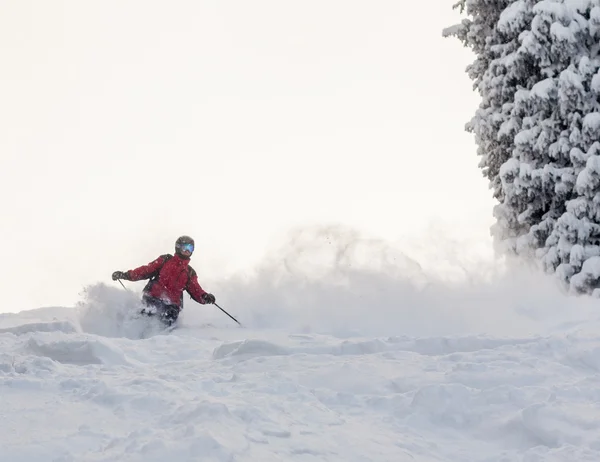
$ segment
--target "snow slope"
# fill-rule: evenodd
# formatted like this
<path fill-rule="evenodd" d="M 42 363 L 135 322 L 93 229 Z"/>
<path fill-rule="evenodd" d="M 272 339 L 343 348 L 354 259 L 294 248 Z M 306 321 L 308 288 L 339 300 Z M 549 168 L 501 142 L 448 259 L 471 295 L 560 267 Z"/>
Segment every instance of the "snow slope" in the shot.
<path fill-rule="evenodd" d="M 600 312 L 596 312 L 597 301 L 566 300 L 548 289 L 526 297 L 522 291 L 514 304 L 505 287 L 496 284 L 493 289 L 454 292 L 403 291 L 405 302 L 395 312 L 374 302 L 361 312 L 346 292 L 348 316 L 344 318 L 333 304 L 299 313 L 296 298 L 278 302 L 279 317 L 272 321 L 274 299 L 261 312 L 249 292 L 245 309 L 235 313 L 248 327 L 240 329 L 214 307 L 187 306 L 181 320 L 181 328 L 164 335 L 146 321 L 129 315 L 136 307 L 136 295 L 102 285 L 89 288 L 84 302 L 77 308 L 45 308 L 0 316 L 0 462 L 159 461 L 461 461 L 591 461 L 600 461 Z M 492 302 L 504 303 L 505 311 L 477 317 Z M 332 300 L 321 290 L 321 300 Z"/>

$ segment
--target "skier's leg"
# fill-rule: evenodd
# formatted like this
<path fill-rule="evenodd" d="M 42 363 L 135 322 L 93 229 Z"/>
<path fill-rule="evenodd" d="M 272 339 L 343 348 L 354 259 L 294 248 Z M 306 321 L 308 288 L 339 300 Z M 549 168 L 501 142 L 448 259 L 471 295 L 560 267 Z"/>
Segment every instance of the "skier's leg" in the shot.
<path fill-rule="evenodd" d="M 163 305 L 160 315 L 160 319 L 166 324 L 170 326 L 177 320 L 180 311 L 178 305 Z"/>
<path fill-rule="evenodd" d="M 164 306 L 164 302 L 157 298 L 151 296 L 146 293 L 144 293 L 142 297 L 142 301 L 145 306 L 141 311 L 140 314 L 143 314 L 147 316 L 153 316 L 161 312 Z"/>
<path fill-rule="evenodd" d="M 152 316 L 156 315 L 162 322 L 170 326 L 176 321 L 179 315 L 180 309 L 177 305 L 168 304 L 160 299 L 151 296 L 147 294 L 144 294 L 142 300 L 147 308 L 142 309 L 141 314 L 144 314 L 148 316 Z"/>

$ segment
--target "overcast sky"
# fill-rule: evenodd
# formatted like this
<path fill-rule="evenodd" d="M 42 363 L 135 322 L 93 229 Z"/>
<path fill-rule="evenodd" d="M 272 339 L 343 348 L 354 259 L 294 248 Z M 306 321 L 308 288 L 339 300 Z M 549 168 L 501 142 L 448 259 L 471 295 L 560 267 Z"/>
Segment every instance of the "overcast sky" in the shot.
<path fill-rule="evenodd" d="M 487 242 L 493 202 L 478 168 L 474 138 L 463 130 L 479 102 L 464 69 L 473 57 L 457 40 L 441 38 L 442 29 L 461 20 L 450 0 L 428 2 L 327 0 L 295 2 L 277 0 L 235 1 L 105 1 L 101 2 L 0 0 L 0 194 L 2 207 L 0 240 L 3 301 L 0 311 L 15 311 L 43 306 L 73 304 L 84 285 L 110 279 L 111 271 L 131 269 L 173 249 L 174 240 L 183 233 L 194 237 L 198 246 L 192 262 L 202 279 L 216 278 L 256 264 L 272 242 L 295 225 L 341 224 L 392 242 L 425 233 L 432 223 L 443 222 L 449 232 Z"/>

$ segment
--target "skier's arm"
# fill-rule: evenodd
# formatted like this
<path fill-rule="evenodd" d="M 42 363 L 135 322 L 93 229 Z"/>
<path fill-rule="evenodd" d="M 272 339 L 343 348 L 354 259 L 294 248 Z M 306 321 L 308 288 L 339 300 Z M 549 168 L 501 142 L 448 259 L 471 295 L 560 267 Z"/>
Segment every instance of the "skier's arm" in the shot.
<path fill-rule="evenodd" d="M 193 271 L 190 277 L 190 279 L 186 289 L 192 299 L 201 304 L 205 304 L 208 302 L 203 298 L 207 293 L 200 285 L 197 278 L 195 271 Z"/>
<path fill-rule="evenodd" d="M 155 260 L 146 265 L 141 266 L 137 268 L 127 271 L 125 274 L 130 281 L 136 281 L 149 278 L 151 275 L 161 268 L 164 263 L 164 256 L 160 256 Z"/>

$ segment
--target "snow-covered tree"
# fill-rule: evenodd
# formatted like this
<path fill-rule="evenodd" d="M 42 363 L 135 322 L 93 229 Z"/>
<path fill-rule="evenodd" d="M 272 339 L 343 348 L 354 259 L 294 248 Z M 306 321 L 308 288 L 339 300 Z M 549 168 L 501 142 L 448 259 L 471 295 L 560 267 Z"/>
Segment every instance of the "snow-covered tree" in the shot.
<path fill-rule="evenodd" d="M 481 104 L 466 129 L 474 133 L 483 174 L 488 178 L 498 204 L 493 211 L 496 221 L 491 232 L 501 249 L 539 262 L 547 272 L 555 272 L 578 293 L 590 292 L 600 285 L 600 0 L 461 0 L 457 5 L 469 18 L 444 31 L 444 35 L 453 35 L 474 51 L 476 58 L 467 71 L 481 97 Z"/>

